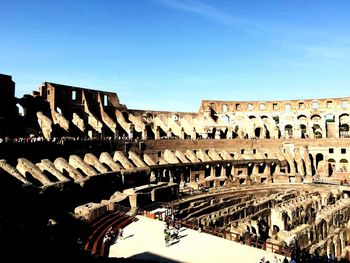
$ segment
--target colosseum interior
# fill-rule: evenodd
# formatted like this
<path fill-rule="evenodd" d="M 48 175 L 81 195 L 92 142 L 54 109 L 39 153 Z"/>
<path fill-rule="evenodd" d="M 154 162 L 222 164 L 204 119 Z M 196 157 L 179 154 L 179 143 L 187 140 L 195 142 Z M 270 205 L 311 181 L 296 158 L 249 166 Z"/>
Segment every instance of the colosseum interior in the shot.
<path fill-rule="evenodd" d="M 331 256 L 339 261 L 348 262 L 350 258 L 350 180 L 349 153 L 350 97 L 319 99 L 272 101 L 218 101 L 202 100 L 198 112 L 171 112 L 130 109 L 120 102 L 116 93 L 44 82 L 37 91 L 19 98 L 15 97 L 15 84 L 11 76 L 0 74 L 0 142 L 1 203 L 0 232 L 2 249 L 15 260 L 19 257 L 49 260 L 83 260 L 87 262 L 118 262 L 118 259 L 108 258 L 108 251 L 101 239 L 109 227 L 119 228 L 115 223 L 100 225 L 97 230 L 91 230 L 102 219 L 123 211 L 122 226 L 132 223 L 136 215 L 144 215 L 161 220 L 163 215 L 154 214 L 150 207 L 163 207 L 183 226 L 261 249 L 289 257 L 304 258 Z M 82 247 L 76 244 L 77 237 L 82 238 Z M 23 247 L 18 254 L 17 247 L 20 243 Z"/>

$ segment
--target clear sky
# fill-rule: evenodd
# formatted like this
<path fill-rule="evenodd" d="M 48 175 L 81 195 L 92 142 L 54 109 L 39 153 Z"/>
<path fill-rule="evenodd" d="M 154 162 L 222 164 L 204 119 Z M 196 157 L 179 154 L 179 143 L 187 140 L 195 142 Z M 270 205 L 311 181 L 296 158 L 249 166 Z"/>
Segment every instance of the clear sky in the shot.
<path fill-rule="evenodd" d="M 18 97 L 37 89 L 41 82 L 46 81 L 116 92 L 121 100 L 128 108 L 179 111 L 198 111 L 201 99 L 224 100 L 279 100 L 350 96 L 350 1 L 294 0 L 88 0 L 57 0 L 44 1 L 0 0 L 0 73 L 12 75 L 16 85 L 16 93 Z"/>

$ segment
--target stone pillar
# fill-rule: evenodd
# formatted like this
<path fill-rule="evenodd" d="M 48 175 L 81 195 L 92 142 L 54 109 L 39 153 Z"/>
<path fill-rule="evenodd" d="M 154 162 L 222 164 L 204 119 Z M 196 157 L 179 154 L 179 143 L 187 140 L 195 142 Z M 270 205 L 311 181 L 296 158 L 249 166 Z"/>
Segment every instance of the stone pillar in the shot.
<path fill-rule="evenodd" d="M 172 183 L 174 182 L 174 179 L 172 170 L 169 170 L 169 182 Z"/>
<path fill-rule="evenodd" d="M 212 165 L 210 169 L 211 169 L 210 172 L 210 177 L 215 177 L 215 165 Z"/>
<path fill-rule="evenodd" d="M 180 184 L 184 184 L 185 182 L 185 178 L 184 171 L 181 170 L 180 173 Z"/>
<path fill-rule="evenodd" d="M 157 179 L 154 171 L 152 171 L 151 174 L 150 178 L 150 182 L 155 182 Z"/>
<path fill-rule="evenodd" d="M 327 136 L 326 129 L 326 125 L 324 124 L 322 125 L 320 125 L 322 130 L 322 138 L 326 138 Z M 323 118 L 322 120 L 324 121 Z"/>
<path fill-rule="evenodd" d="M 293 126 L 293 136 L 291 137 L 296 138 L 301 138 L 301 129 L 299 124 L 297 124 Z"/>
<path fill-rule="evenodd" d="M 231 171 L 230 175 L 235 176 L 236 176 L 235 172 L 235 168 L 233 164 L 231 164 Z"/>
<path fill-rule="evenodd" d="M 271 175 L 271 164 L 270 163 L 266 163 L 265 169 L 264 170 L 264 174 L 269 175 Z"/>
<path fill-rule="evenodd" d="M 197 135 L 196 134 L 196 130 L 194 126 L 191 136 L 191 139 L 196 139 Z"/>
<path fill-rule="evenodd" d="M 185 134 L 183 126 L 181 129 L 180 138 L 181 139 L 185 139 Z"/>
<path fill-rule="evenodd" d="M 337 138 L 339 138 L 339 124 L 340 124 L 339 120 L 339 116 L 335 115 L 335 127 L 334 131 L 335 131 L 334 137 Z"/>
<path fill-rule="evenodd" d="M 214 135 L 214 139 L 220 139 L 220 130 L 216 130 L 215 134 Z"/>
<path fill-rule="evenodd" d="M 226 177 L 226 169 L 225 165 L 223 165 L 221 166 L 220 177 Z"/>
<path fill-rule="evenodd" d="M 169 130 L 167 132 L 167 137 L 170 138 L 172 137 L 172 131 L 170 127 Z"/>
<path fill-rule="evenodd" d="M 158 125 L 155 130 L 155 140 L 159 140 L 160 138 L 160 128 Z"/>
<path fill-rule="evenodd" d="M 257 164 L 255 163 L 252 171 L 252 175 L 258 175 L 259 173 L 259 164 Z"/>
<path fill-rule="evenodd" d="M 146 127 L 144 130 L 143 128 L 142 135 L 142 139 L 146 140 L 148 136 L 148 133 Z"/>
<path fill-rule="evenodd" d="M 129 138 L 131 140 L 133 140 L 134 136 L 134 130 L 133 126 L 130 126 L 130 128 L 128 132 Z"/>

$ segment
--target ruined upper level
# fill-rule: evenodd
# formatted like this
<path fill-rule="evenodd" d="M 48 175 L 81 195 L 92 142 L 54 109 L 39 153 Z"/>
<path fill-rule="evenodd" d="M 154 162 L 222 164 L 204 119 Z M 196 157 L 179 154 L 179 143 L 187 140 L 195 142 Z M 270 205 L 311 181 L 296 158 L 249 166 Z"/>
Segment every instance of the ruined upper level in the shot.
<path fill-rule="evenodd" d="M 348 110 L 350 109 L 350 97 L 344 97 L 342 98 L 327 98 L 317 99 L 295 100 L 269 101 L 227 101 L 205 100 L 201 100 L 200 112 L 205 112 L 211 109 L 220 114 L 231 112 L 256 112 L 261 114 L 268 113 L 272 113 L 283 112 L 287 113 L 292 112 L 308 112 L 312 113 L 333 111 L 334 112 Z"/>
<path fill-rule="evenodd" d="M 201 106 L 199 112 L 173 112 L 141 110 L 131 110 L 119 102 L 119 98 L 116 93 L 70 86 L 48 82 L 44 82 L 39 88 L 39 92 L 34 92 L 19 99 L 14 97 L 14 84 L 10 76 L 0 75 L 0 88 L 6 90 L 1 98 L 7 108 L 0 111 L 0 116 L 5 116 L 0 121 L 7 124 L 0 127 L 2 137 L 14 134 L 22 134 L 22 136 L 41 135 L 47 140 L 57 137 L 68 136 L 98 138 L 111 137 L 115 139 L 160 139 L 164 138 L 195 139 L 205 138 L 214 139 L 290 139 L 309 138 L 313 139 L 328 138 L 350 138 L 349 128 L 350 124 L 350 109 L 349 105 L 350 97 L 321 99 L 273 101 L 214 101 L 206 100 L 201 102 Z M 16 107 L 22 107 L 22 116 L 18 116 L 20 111 Z M 13 132 L 18 129 L 22 131 Z"/>

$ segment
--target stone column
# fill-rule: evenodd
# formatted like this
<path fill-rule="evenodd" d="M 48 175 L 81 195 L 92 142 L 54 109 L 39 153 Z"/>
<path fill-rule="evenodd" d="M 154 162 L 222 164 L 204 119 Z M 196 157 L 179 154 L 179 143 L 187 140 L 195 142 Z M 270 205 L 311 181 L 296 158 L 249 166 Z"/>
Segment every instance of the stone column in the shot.
<path fill-rule="evenodd" d="M 174 182 L 173 171 L 171 170 L 169 170 L 169 182 L 172 183 Z"/>
<path fill-rule="evenodd" d="M 146 127 L 144 130 L 143 128 L 142 135 L 142 139 L 146 140 L 148 136 L 148 133 Z"/>
<path fill-rule="evenodd" d="M 214 139 L 220 139 L 220 130 L 216 130 L 215 134 L 214 135 Z"/>
<path fill-rule="evenodd" d="M 220 177 L 226 177 L 226 169 L 225 165 L 222 165 L 221 168 Z"/>
<path fill-rule="evenodd" d="M 210 172 L 210 177 L 215 177 L 215 165 L 212 165 L 210 169 L 211 169 Z"/>
<path fill-rule="evenodd" d="M 152 171 L 151 174 L 150 178 L 150 182 L 155 182 L 157 179 L 154 171 Z"/>
<path fill-rule="evenodd" d="M 155 130 L 155 140 L 159 140 L 160 138 L 160 128 L 158 125 Z"/>
<path fill-rule="evenodd" d="M 334 116 L 335 120 L 335 138 L 339 138 L 340 137 L 339 134 L 340 130 L 339 132 L 339 124 L 340 124 L 339 120 L 339 116 L 336 115 Z"/>
<path fill-rule="evenodd" d="M 172 137 L 172 131 L 170 127 L 169 130 L 167 132 L 167 137 L 170 138 Z"/>
<path fill-rule="evenodd" d="M 181 139 L 185 139 L 185 134 L 183 126 L 181 129 L 180 137 Z"/>
<path fill-rule="evenodd" d="M 196 139 L 197 135 L 196 137 L 196 130 L 194 126 L 191 136 L 191 139 Z"/>
<path fill-rule="evenodd" d="M 180 184 L 184 184 L 185 182 L 185 177 L 184 172 L 182 169 L 180 172 Z"/>

